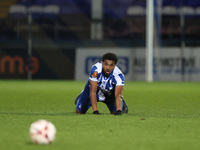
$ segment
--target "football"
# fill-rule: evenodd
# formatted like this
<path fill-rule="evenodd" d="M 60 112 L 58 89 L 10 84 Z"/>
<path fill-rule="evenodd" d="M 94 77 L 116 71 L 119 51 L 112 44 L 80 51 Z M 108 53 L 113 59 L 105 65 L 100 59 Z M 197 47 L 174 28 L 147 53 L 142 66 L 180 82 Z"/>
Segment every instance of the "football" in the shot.
<path fill-rule="evenodd" d="M 39 120 L 31 124 L 29 132 L 31 140 L 34 144 L 48 144 L 53 142 L 55 138 L 56 134 L 56 129 L 54 125 L 54 124 L 46 120 Z"/>

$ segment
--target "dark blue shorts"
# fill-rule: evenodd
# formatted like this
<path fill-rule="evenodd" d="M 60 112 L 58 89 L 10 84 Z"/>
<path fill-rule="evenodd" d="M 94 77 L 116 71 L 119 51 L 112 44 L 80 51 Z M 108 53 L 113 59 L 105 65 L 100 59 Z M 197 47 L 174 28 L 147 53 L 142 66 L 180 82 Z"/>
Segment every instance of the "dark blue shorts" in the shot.
<path fill-rule="evenodd" d="M 87 91 L 83 91 L 78 99 L 78 101 L 77 101 L 75 109 L 77 109 L 82 113 L 86 113 L 88 109 L 92 106 L 91 103 L 90 99 L 89 94 Z M 110 112 L 114 112 L 116 111 L 115 98 L 114 100 L 104 101 L 99 101 L 97 102 L 101 102 L 105 103 L 110 111 Z M 122 104 L 122 108 L 123 106 L 123 102 L 121 100 Z"/>

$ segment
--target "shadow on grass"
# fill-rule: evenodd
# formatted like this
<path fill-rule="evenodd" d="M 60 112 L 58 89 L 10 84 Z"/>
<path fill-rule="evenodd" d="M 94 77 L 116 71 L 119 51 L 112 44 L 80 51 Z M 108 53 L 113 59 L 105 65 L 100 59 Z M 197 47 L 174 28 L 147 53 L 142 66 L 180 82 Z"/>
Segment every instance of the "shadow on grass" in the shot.
<path fill-rule="evenodd" d="M 75 112 L 57 112 L 59 113 L 54 112 L 50 113 L 46 112 L 47 113 L 43 112 L 45 113 L 31 112 L 0 112 L 0 115 L 16 115 L 31 116 L 37 116 L 41 115 L 54 116 L 79 116 L 80 114 L 76 114 Z M 100 116 L 105 115 L 111 115 L 113 114 L 107 113 L 101 113 Z M 124 114 L 121 116 L 126 115 L 132 116 L 135 114 L 128 113 L 130 114 Z M 82 115 L 95 115 L 91 113 L 87 113 L 85 114 L 81 114 Z"/>
<path fill-rule="evenodd" d="M 36 144 L 30 141 L 26 141 L 25 144 L 28 146 L 39 146 L 37 145 L 41 146 L 45 146 L 50 145 L 53 143 L 45 144 Z"/>
<path fill-rule="evenodd" d="M 76 115 L 76 113 L 74 112 L 66 112 L 52 113 L 47 113 L 49 112 L 45 113 L 44 111 L 44 113 L 30 112 L 29 113 L 25 112 L 0 112 L 0 114 L 5 115 L 17 115 L 32 116 L 44 115 L 53 116 L 63 116 Z"/>

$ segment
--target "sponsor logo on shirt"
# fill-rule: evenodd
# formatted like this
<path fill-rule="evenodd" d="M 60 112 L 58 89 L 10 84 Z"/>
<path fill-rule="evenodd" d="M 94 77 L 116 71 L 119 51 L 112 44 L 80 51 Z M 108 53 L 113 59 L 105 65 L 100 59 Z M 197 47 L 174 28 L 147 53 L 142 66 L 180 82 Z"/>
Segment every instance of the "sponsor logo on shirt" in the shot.
<path fill-rule="evenodd" d="M 92 75 L 92 77 L 97 78 L 98 74 L 99 73 L 95 71 Z"/>

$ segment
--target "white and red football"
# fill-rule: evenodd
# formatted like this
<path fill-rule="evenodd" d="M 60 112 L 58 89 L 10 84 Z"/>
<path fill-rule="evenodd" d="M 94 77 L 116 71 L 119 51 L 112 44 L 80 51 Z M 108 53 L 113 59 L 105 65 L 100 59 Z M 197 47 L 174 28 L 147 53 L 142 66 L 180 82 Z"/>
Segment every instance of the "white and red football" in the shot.
<path fill-rule="evenodd" d="M 39 120 L 31 124 L 29 132 L 30 133 L 30 137 L 33 143 L 38 144 L 48 144 L 53 142 L 55 138 L 56 134 L 56 129 L 54 125 L 50 122 L 46 120 Z"/>

